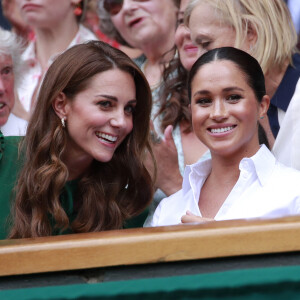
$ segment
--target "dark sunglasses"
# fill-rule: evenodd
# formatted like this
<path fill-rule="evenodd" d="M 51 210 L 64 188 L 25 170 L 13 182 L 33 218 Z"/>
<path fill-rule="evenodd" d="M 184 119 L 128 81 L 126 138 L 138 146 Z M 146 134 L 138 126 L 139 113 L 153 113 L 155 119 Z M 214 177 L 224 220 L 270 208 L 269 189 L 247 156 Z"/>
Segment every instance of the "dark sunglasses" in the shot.
<path fill-rule="evenodd" d="M 103 5 L 106 11 L 112 16 L 113 16 L 119 13 L 122 8 L 124 0 L 104 0 L 104 5 Z"/>

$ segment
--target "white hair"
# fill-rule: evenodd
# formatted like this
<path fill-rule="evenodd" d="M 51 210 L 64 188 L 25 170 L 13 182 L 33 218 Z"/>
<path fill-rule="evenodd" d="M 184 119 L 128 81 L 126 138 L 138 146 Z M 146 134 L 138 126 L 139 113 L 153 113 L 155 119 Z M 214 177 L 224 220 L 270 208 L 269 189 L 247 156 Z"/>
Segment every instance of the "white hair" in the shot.
<path fill-rule="evenodd" d="M 21 38 L 20 38 L 14 33 L 10 31 L 4 29 L 0 27 L 0 54 L 10 55 L 12 59 L 13 65 L 13 70 L 15 79 L 15 83 L 18 84 L 19 80 L 20 79 L 23 67 L 23 63 L 21 58 L 21 54 L 23 50 L 23 46 L 24 44 Z"/>

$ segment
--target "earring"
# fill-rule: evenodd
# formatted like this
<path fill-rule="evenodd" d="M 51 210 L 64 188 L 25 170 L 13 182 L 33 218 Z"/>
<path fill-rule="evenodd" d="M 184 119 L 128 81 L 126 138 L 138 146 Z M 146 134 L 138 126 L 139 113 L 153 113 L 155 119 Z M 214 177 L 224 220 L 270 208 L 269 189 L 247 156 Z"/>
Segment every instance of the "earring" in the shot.
<path fill-rule="evenodd" d="M 62 117 L 61 120 L 62 127 L 65 128 L 66 127 L 65 124 L 65 117 Z"/>
<path fill-rule="evenodd" d="M 76 6 L 76 7 L 73 12 L 74 12 L 74 15 L 79 17 L 80 16 L 82 15 L 82 9 L 80 5 L 80 1 Z"/>

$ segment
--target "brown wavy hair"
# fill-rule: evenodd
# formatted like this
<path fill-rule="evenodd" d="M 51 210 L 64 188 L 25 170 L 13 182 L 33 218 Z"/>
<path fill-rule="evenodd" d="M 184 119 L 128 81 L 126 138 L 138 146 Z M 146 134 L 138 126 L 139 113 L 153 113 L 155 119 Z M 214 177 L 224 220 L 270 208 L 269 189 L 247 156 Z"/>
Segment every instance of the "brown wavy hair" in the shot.
<path fill-rule="evenodd" d="M 161 107 L 157 115 L 161 115 L 161 129 L 163 133 L 165 129 L 168 125 L 173 125 L 173 127 L 179 124 L 183 121 L 187 121 L 189 125 L 186 130 L 188 132 L 192 131 L 191 118 L 191 114 L 189 108 L 189 100 L 188 96 L 187 83 L 188 73 L 181 63 L 179 56 L 175 55 L 173 59 L 170 62 L 165 68 L 163 74 L 164 85 L 161 94 Z M 172 50 L 175 51 L 176 47 Z"/>
<path fill-rule="evenodd" d="M 63 232 L 68 229 L 75 233 L 98 231 L 122 228 L 125 220 L 142 212 L 151 201 L 153 192 L 152 180 L 143 163 L 143 155 L 146 148 L 151 152 L 148 139 L 150 116 L 152 100 L 150 88 L 143 74 L 131 59 L 124 53 L 100 41 L 92 41 L 85 44 L 76 45 L 63 53 L 52 64 L 46 74 L 40 90 L 36 107 L 28 126 L 27 135 L 22 143 L 21 148 L 25 156 L 25 163 L 17 182 L 15 203 L 13 209 L 13 225 L 9 238 L 21 238 L 53 235 L 53 229 Z M 60 202 L 60 195 L 68 179 L 68 169 L 62 159 L 66 146 L 68 133 L 66 129 L 61 126 L 61 122 L 52 107 L 53 100 L 62 92 L 71 100 L 80 92 L 86 88 L 94 75 L 115 68 L 129 73 L 135 81 L 137 105 L 133 117 L 133 129 L 116 150 L 111 161 L 104 163 L 94 160 L 89 169 L 78 180 L 76 195 L 74 202 L 77 214 L 75 220 L 71 223 Z"/>

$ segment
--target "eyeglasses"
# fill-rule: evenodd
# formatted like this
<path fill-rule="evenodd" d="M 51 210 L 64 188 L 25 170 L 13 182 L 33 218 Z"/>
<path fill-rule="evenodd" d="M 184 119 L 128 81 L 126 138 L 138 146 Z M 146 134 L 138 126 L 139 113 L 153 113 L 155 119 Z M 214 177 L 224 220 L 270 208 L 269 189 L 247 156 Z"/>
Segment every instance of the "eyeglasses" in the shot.
<path fill-rule="evenodd" d="M 106 11 L 112 16 L 113 16 L 119 13 L 122 8 L 124 0 L 104 0 L 104 5 L 103 5 Z"/>

